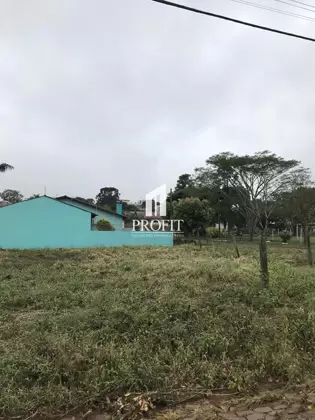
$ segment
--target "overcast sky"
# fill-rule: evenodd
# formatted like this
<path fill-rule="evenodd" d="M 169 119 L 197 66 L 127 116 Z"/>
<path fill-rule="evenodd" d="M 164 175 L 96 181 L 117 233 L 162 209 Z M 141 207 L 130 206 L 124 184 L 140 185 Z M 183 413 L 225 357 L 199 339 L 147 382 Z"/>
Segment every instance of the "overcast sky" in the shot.
<path fill-rule="evenodd" d="M 43 193 L 45 185 L 49 196 L 64 195 L 94 197 L 102 186 L 115 186 L 120 190 L 122 198 L 134 200 L 143 198 L 144 194 L 165 183 L 171 188 L 180 174 L 192 171 L 213 154 L 225 151 L 248 154 L 267 148 L 287 158 L 296 158 L 315 171 L 315 44 L 250 28 L 172 8 L 146 0 L 0 0 L 0 161 L 13 165 L 15 170 L 0 176 L 0 190 L 11 188 L 21 191 L 26 197 L 34 193 Z M 227 0 L 177 0 L 184 4 L 315 38 L 315 23 L 257 9 Z M 285 5 L 273 0 L 252 0 L 258 3 L 314 17 L 315 13 Z"/>

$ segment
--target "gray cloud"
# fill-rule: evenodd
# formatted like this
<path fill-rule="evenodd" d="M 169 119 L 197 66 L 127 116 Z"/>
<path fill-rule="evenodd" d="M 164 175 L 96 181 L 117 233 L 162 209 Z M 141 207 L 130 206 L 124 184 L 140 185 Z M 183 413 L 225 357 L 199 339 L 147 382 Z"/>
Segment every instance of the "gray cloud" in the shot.
<path fill-rule="evenodd" d="M 138 199 L 161 183 L 174 184 L 178 175 L 202 164 L 212 154 L 228 150 L 238 153 L 251 152 L 268 148 L 286 157 L 301 159 L 306 166 L 315 169 L 312 157 L 315 107 L 315 63 L 314 44 L 256 30 L 166 7 L 147 0 L 95 0 L 88 2 L 79 0 L 29 1 L 24 4 L 1 0 L 0 33 L 0 132 L 1 160 L 16 166 L 14 171 L 1 176 L 0 189 L 16 188 L 26 195 L 45 191 L 52 196 L 60 194 L 95 196 L 100 187 L 113 185 L 119 188 L 124 198 Z M 315 37 L 315 24 L 233 3 L 227 0 L 186 0 L 185 4 L 270 26 Z M 280 7 L 271 0 L 269 6 Z"/>

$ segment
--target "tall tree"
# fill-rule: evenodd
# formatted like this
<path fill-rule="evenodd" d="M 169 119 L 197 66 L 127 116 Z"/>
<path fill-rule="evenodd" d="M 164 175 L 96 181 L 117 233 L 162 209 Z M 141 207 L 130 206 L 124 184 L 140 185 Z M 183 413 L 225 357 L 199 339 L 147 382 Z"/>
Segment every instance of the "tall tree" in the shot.
<path fill-rule="evenodd" d="M 292 208 L 297 220 L 302 224 L 304 232 L 304 238 L 306 239 L 306 243 L 308 252 L 308 261 L 309 265 L 313 265 L 313 259 L 311 245 L 311 236 L 312 226 L 315 221 L 315 189 L 308 187 L 300 187 L 300 188 L 292 192 L 291 201 Z"/>
<path fill-rule="evenodd" d="M 201 187 L 192 185 L 180 190 L 175 190 L 169 194 L 167 201 L 176 201 L 180 199 L 192 197 L 201 199 L 202 200 L 206 199 L 209 200 L 213 201 L 212 199 L 213 191 L 206 187 Z"/>
<path fill-rule="evenodd" d="M 1 163 L 0 166 L 0 172 L 3 173 L 9 170 L 13 170 L 14 168 L 14 167 L 6 163 Z"/>
<path fill-rule="evenodd" d="M 96 197 L 96 199 L 97 205 L 102 206 L 108 206 L 111 210 L 115 210 L 116 204 L 120 199 L 120 194 L 118 189 L 113 187 L 103 187 L 105 188 L 101 188 L 99 193 Z"/>
<path fill-rule="evenodd" d="M 174 192 L 186 189 L 187 188 L 193 186 L 193 181 L 191 175 L 186 173 L 187 174 L 184 174 L 180 175 L 178 179 L 175 187 Z"/>
<path fill-rule="evenodd" d="M 232 185 L 230 181 L 230 168 L 225 168 L 225 165 L 229 166 L 229 159 L 234 158 L 233 154 L 229 152 L 225 152 L 211 157 L 206 161 L 206 166 L 197 168 L 195 170 L 195 175 L 196 183 L 199 187 L 206 186 L 211 190 L 217 192 L 212 196 L 216 203 L 214 207 L 217 211 L 217 218 L 220 227 L 221 220 L 225 220 L 231 217 L 233 220 L 233 213 L 242 211 L 243 218 L 245 217 L 247 226 L 249 233 L 249 238 L 252 242 L 256 223 L 256 220 L 252 212 L 242 205 L 244 200 L 240 199 L 239 189 Z M 243 195 L 247 195 L 246 189 L 242 188 Z"/>
<path fill-rule="evenodd" d="M 203 168 L 196 169 L 197 176 L 193 177 L 189 174 L 184 174 L 179 177 L 175 188 L 168 198 L 168 202 L 175 201 L 186 198 L 198 198 L 201 200 L 207 200 L 214 212 L 214 220 L 219 223 L 219 231 L 220 229 L 221 222 L 230 229 L 235 225 L 239 227 L 243 227 L 243 217 L 240 218 L 232 207 L 238 202 L 237 193 L 230 187 L 225 187 L 214 181 L 213 177 L 200 176 Z M 220 190 L 224 187 L 224 192 Z M 208 176 L 208 167 L 206 170 Z"/>
<path fill-rule="evenodd" d="M 308 253 L 308 261 L 309 265 L 313 265 L 313 260 L 311 244 L 311 234 L 313 225 L 315 222 L 315 191 L 314 184 L 311 179 L 310 171 L 308 171 L 300 174 L 298 173 L 292 184 L 292 190 L 284 195 L 282 201 L 286 204 L 287 212 L 291 217 L 294 222 L 302 226 L 304 234 L 304 242 L 307 247 Z"/>
<path fill-rule="evenodd" d="M 260 255 L 261 277 L 263 287 L 267 287 L 269 283 L 269 277 L 266 238 L 267 234 L 268 221 L 278 202 L 277 198 L 280 193 L 284 191 L 292 184 L 292 180 L 297 172 L 303 173 L 304 168 L 298 168 L 299 162 L 295 160 L 287 160 L 268 151 L 264 151 L 249 155 L 238 156 L 231 153 L 224 153 L 212 156 L 207 161 L 207 166 L 199 172 L 205 178 L 211 179 L 219 184 L 233 188 L 238 194 L 239 202 L 236 207 L 246 218 L 246 220 L 251 221 L 258 225 L 260 232 Z"/>
<path fill-rule="evenodd" d="M 5 201 L 7 201 L 13 204 L 19 202 L 20 202 L 23 200 L 23 196 L 19 191 L 10 189 L 5 189 L 0 195 L 1 198 Z"/>

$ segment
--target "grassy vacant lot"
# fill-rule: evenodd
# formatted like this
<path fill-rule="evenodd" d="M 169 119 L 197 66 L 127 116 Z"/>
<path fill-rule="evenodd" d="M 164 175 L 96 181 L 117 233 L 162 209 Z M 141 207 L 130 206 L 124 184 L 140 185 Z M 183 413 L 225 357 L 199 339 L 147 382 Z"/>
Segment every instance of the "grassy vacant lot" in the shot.
<path fill-rule="evenodd" d="M 258 250 L 241 246 L 242 258 L 235 260 L 233 248 L 227 244 L 201 248 L 190 246 L 158 249 L 154 248 L 133 248 L 55 251 L 0 251 L 0 413 L 11 415 L 42 408 L 51 412 L 80 404 L 86 399 L 111 392 L 174 389 L 182 386 L 212 388 L 224 387 L 245 389 L 267 381 L 292 382 L 302 381 L 315 374 L 315 270 L 304 265 L 305 255 L 302 249 L 270 248 L 271 290 L 261 292 L 259 282 Z"/>

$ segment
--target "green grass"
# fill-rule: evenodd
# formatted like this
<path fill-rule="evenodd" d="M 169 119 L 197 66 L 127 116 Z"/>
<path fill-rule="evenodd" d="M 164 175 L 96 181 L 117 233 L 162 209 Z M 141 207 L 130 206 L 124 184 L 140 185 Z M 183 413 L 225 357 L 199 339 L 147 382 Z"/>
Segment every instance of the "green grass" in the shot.
<path fill-rule="evenodd" d="M 244 243 L 248 245 L 255 244 L 260 241 L 260 235 L 256 234 L 253 238 L 253 242 L 249 240 L 249 235 L 245 234 L 241 237 L 239 236 L 235 236 L 236 241 L 239 243 L 239 242 Z M 291 239 L 287 241 L 289 245 L 292 245 L 304 247 L 304 239 L 297 238 L 296 235 L 292 235 Z M 272 244 L 282 244 L 282 240 L 279 236 L 275 235 L 273 236 L 269 235 L 268 234 L 267 239 Z M 311 236 L 310 240 L 312 244 L 315 244 L 315 236 Z M 217 240 L 221 239 L 222 240 L 232 240 L 228 238 L 227 238 L 222 235 L 222 237 L 217 239 Z"/>
<path fill-rule="evenodd" d="M 276 381 L 292 383 L 305 380 L 315 374 L 315 270 L 306 266 L 304 251 L 300 249 L 283 249 L 270 247 L 270 291 L 260 290 L 258 251 L 252 247 L 240 246 L 242 257 L 235 260 L 233 247 L 220 245 L 208 246 L 200 249 L 191 245 L 171 248 L 133 248 L 57 251 L 0 251 L 0 414 L 7 415 L 25 414 L 37 409 L 54 412 L 78 405 L 87 399 L 113 392 L 177 389 L 182 386 L 210 388 L 221 387 L 248 389 L 271 378 Z"/>
<path fill-rule="evenodd" d="M 297 238 L 296 235 L 293 234 L 290 240 L 288 240 L 288 244 L 291 244 L 304 246 L 304 239 Z M 282 239 L 279 236 L 275 235 L 274 236 L 268 235 L 267 239 L 272 243 L 282 243 Z M 248 235 L 244 235 L 242 239 L 242 241 L 250 242 L 249 241 L 249 237 Z M 259 235 L 255 235 L 254 238 L 254 242 L 256 241 L 260 241 L 260 237 Z M 315 236 L 311 236 L 310 241 L 311 239 L 311 243 L 315 244 Z"/>

